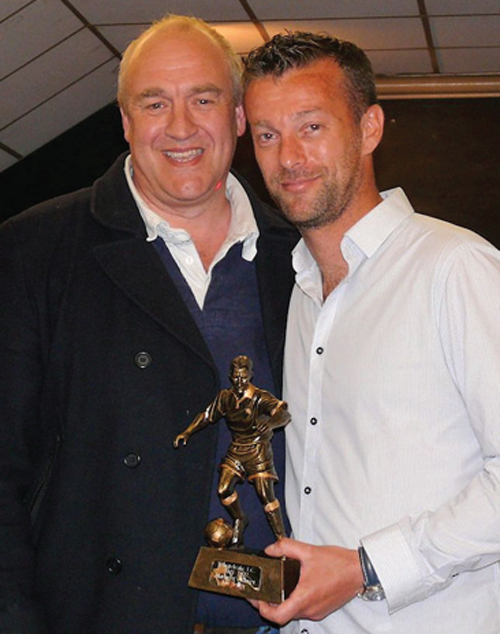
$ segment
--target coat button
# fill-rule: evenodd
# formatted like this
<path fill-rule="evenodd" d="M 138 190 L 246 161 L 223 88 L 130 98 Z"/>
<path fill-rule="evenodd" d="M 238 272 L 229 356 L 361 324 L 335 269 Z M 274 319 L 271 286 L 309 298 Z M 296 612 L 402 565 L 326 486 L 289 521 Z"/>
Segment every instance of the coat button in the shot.
<path fill-rule="evenodd" d="M 135 362 L 138 367 L 142 369 L 146 368 L 147 367 L 151 364 L 152 360 L 152 359 L 151 355 L 147 352 L 142 351 L 144 352 L 139 352 L 135 357 Z"/>
<path fill-rule="evenodd" d="M 141 461 L 141 456 L 135 453 L 131 452 L 126 455 L 123 460 L 124 463 L 127 468 L 133 469 L 139 466 L 139 465 Z"/>
<path fill-rule="evenodd" d="M 107 570 L 112 574 L 117 575 L 122 571 L 123 565 L 121 560 L 117 558 L 111 557 L 107 560 L 106 564 Z"/>

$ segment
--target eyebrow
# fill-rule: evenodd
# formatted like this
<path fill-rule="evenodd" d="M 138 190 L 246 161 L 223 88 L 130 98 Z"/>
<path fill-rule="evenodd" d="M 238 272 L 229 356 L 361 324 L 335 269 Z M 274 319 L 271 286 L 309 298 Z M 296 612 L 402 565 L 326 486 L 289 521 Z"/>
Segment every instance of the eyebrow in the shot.
<path fill-rule="evenodd" d="M 161 97 L 165 96 L 165 94 L 164 90 L 158 87 L 154 87 L 143 90 L 138 96 L 138 100 L 146 99 L 150 98 Z"/>
<path fill-rule="evenodd" d="M 300 120 L 307 117 L 311 115 L 316 115 L 325 112 L 320 108 L 313 108 L 301 111 L 300 111 L 291 115 L 291 119 L 294 121 Z M 266 127 L 273 128 L 271 123 L 265 119 L 261 119 L 253 123 L 250 120 L 250 125 L 257 127 Z"/>
<path fill-rule="evenodd" d="M 219 87 L 212 83 L 206 83 L 208 84 L 203 84 L 193 87 L 190 92 L 191 95 L 195 95 L 205 93 L 211 93 L 217 96 L 221 95 L 223 93 L 223 89 Z"/>
<path fill-rule="evenodd" d="M 192 96 L 206 93 L 210 93 L 216 96 L 220 96 L 223 92 L 223 89 L 211 83 L 193 86 L 188 93 L 189 96 Z M 157 87 L 152 87 L 146 89 L 138 95 L 138 101 L 143 100 L 160 97 L 167 98 L 167 94 L 164 89 Z"/>

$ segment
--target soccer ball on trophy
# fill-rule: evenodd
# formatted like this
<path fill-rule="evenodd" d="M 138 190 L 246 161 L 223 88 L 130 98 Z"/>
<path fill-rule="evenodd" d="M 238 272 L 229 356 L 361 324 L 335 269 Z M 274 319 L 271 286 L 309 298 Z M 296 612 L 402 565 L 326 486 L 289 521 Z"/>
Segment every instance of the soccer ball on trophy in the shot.
<path fill-rule="evenodd" d="M 228 545 L 231 540 L 233 533 L 232 527 L 222 518 L 218 518 L 213 520 L 212 520 L 206 525 L 204 533 L 205 539 L 209 546 L 216 548 L 223 548 Z"/>

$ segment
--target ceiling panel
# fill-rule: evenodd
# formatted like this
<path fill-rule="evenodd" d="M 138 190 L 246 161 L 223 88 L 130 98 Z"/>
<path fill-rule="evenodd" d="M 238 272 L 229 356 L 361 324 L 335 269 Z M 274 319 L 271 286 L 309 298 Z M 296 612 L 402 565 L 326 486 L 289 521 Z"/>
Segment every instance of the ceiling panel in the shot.
<path fill-rule="evenodd" d="M 312 21 L 306 20 L 301 22 L 289 21 L 264 22 L 266 29 L 271 36 L 288 28 L 293 30 L 297 29 L 313 31 L 326 31 L 331 34 L 342 39 L 350 39 L 365 49 L 383 49 L 387 50 L 402 48 L 406 49 L 426 47 L 425 35 L 418 18 L 388 18 L 376 20 L 363 19 L 355 20 L 320 20 Z"/>
<path fill-rule="evenodd" d="M 123 52 L 131 41 L 137 37 L 147 28 L 147 24 L 128 24 L 120 25 L 98 26 L 97 29 L 118 51 Z"/>
<path fill-rule="evenodd" d="M 463 49 L 457 48 L 443 49 L 439 49 L 437 53 L 443 73 L 455 74 L 460 73 L 469 73 L 473 74 L 490 72 L 493 73 L 500 72 L 500 47 L 495 48 L 477 48 Z"/>
<path fill-rule="evenodd" d="M 261 45 L 264 41 L 263 37 L 254 24 L 248 22 L 244 24 L 238 23 L 220 24 L 222 23 L 214 23 L 214 27 L 230 42 L 238 54 L 245 55 L 253 48 Z"/>
<path fill-rule="evenodd" d="M 492 14 L 496 14 L 500 13 L 500 0 L 425 0 L 425 5 L 429 15 L 453 15 Z"/>
<path fill-rule="evenodd" d="M 152 21 L 169 12 L 197 15 L 212 23 L 243 56 L 270 36 L 285 29 L 325 30 L 336 36 L 356 42 L 367 51 L 377 74 L 394 79 L 393 85 L 400 85 L 399 78 L 417 75 L 429 79 L 433 86 L 446 83 L 446 75 L 482 74 L 487 78 L 489 95 L 492 75 L 500 95 L 500 0 L 320 0 L 0 0 L 0 143 L 0 170 L 80 121 L 114 99 L 119 53 Z M 426 37 L 426 18 L 432 28 Z M 478 83 L 471 81 L 474 90 Z"/>
<path fill-rule="evenodd" d="M 265 20 L 277 19 L 282 20 L 342 18 L 397 16 L 419 16 L 417 0 L 379 0 L 375 2 L 371 0 L 337 0 L 333 1 L 317 0 L 275 0 L 249 0 L 249 4 L 260 19 Z"/>
<path fill-rule="evenodd" d="M 95 24 L 124 23 L 146 23 L 164 16 L 167 12 L 192 15 L 196 15 L 208 21 L 230 20 L 235 21 L 249 19 L 239 0 L 149 0 L 145 1 L 131 0 L 108 1 L 98 0 L 73 0 L 73 5 L 90 21 Z"/>
<path fill-rule="evenodd" d="M 112 60 L 36 109 L 0 133 L 0 142 L 12 148 L 21 155 L 28 154 L 99 109 L 113 101 L 116 91 L 117 64 L 116 60 Z"/>
<path fill-rule="evenodd" d="M 500 12 L 499 15 L 491 15 L 486 18 L 477 16 L 455 17 L 439 17 L 429 18 L 435 45 L 437 47 L 451 47 L 500 46 Z M 500 0 L 499 1 L 499 13 L 500 11 Z"/>
<path fill-rule="evenodd" d="M 425 74 L 433 71 L 429 54 L 426 49 L 420 49 L 418 50 L 377 51 L 367 51 L 367 54 L 372 64 L 375 73 L 379 75 Z"/>
<path fill-rule="evenodd" d="M 51 49 L 46 53 L 24 67 L 18 72 L 11 75 L 0 83 L 0 101 L 2 105 L 2 127 L 14 121 L 92 71 L 110 58 L 111 54 L 98 38 L 87 30 L 81 30 L 73 36 L 64 41 L 59 47 Z"/>
<path fill-rule="evenodd" d="M 24 65 L 32 59 L 80 29 L 82 25 L 72 12 L 68 10 L 60 0 L 38 0 L 31 3 L 22 10 L 0 24 L 1 60 L 1 78 L 5 76 Z"/>
<path fill-rule="evenodd" d="M 12 14 L 28 4 L 30 0 L 2 0 L 0 3 L 0 22 L 2 21 Z"/>

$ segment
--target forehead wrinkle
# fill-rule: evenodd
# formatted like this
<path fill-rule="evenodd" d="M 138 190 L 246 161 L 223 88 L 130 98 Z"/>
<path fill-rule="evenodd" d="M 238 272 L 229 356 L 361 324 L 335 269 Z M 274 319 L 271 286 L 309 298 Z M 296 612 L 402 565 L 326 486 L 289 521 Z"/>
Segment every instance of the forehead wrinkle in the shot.
<path fill-rule="evenodd" d="M 309 115 L 314 115 L 318 114 L 323 111 L 322 110 L 321 108 L 312 108 L 308 109 L 302 110 L 296 113 L 292 114 L 291 119 L 294 120 L 302 119 L 311 116 Z"/>

